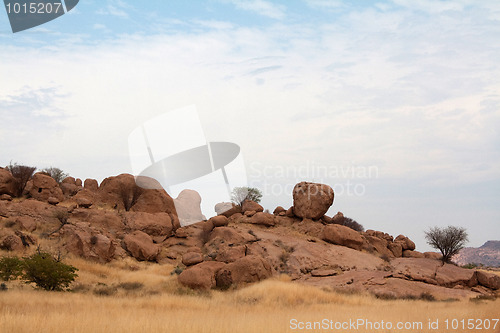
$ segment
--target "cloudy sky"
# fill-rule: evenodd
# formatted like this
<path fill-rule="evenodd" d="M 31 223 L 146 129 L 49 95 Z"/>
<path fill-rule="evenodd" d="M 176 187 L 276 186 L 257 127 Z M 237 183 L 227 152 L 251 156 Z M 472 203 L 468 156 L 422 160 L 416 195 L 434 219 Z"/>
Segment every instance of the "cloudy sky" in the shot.
<path fill-rule="evenodd" d="M 5 11 L 0 10 L 0 165 L 5 166 L 11 161 L 42 167 L 56 166 L 78 178 L 102 178 L 131 171 L 127 137 L 140 124 L 167 111 L 195 104 L 208 141 L 230 141 L 240 145 L 246 166 L 249 184 L 264 190 L 263 205 L 272 211 L 276 205 L 291 206 L 291 189 L 297 181 L 306 180 L 327 183 L 336 189 L 336 198 L 330 214 L 341 211 L 370 229 L 411 236 L 421 251 L 429 250 L 422 233 L 431 226 L 459 225 L 469 229 L 470 246 L 479 246 L 489 239 L 500 239 L 500 4 L 497 0 L 464 0 L 448 1 L 414 0 L 365 1 L 307 0 L 281 1 L 250 0 L 164 1 L 83 0 L 68 14 L 36 28 L 13 34 Z"/>

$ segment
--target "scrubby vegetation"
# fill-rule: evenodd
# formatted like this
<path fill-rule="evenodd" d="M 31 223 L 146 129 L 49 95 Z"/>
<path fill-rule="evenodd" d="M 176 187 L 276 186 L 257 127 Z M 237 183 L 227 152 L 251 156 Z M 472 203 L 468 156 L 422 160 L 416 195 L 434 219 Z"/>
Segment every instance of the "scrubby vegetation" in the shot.
<path fill-rule="evenodd" d="M 14 280 L 20 277 L 23 282 L 28 283 L 33 283 L 39 288 L 50 291 L 59 291 L 66 290 L 78 275 L 75 273 L 78 269 L 70 265 L 62 263 L 60 256 L 55 257 L 48 253 L 39 250 L 30 256 L 21 259 L 16 257 L 6 257 L 0 258 L 0 277 L 5 281 Z"/>
<path fill-rule="evenodd" d="M 41 170 L 41 172 L 43 172 L 47 174 L 53 178 L 59 184 L 69 175 L 62 170 L 58 168 L 54 167 L 49 167 Z"/>
<path fill-rule="evenodd" d="M 24 165 L 20 165 L 16 163 L 12 164 L 12 161 L 6 168 L 13 176 L 16 182 L 16 197 L 20 197 L 22 196 L 27 183 L 32 177 L 35 171 L 36 171 L 36 167 L 33 167 Z"/>
<path fill-rule="evenodd" d="M 172 265 L 149 264 L 128 259 L 107 264 L 97 264 L 75 258 L 68 258 L 69 263 L 81 268 L 73 293 L 41 293 L 28 288 L 12 288 L 0 294 L 0 331 L 13 333 L 30 331 L 41 332 L 165 332 L 167 322 L 169 332 L 290 332 L 290 319 L 295 318 L 302 321 L 318 321 L 326 318 L 338 321 L 361 318 L 372 321 L 398 322 L 403 321 L 424 322 L 424 329 L 418 332 L 437 332 L 425 326 L 429 318 L 443 320 L 447 318 L 496 318 L 499 300 L 482 299 L 475 302 L 463 301 L 449 302 L 429 301 L 427 295 L 402 299 L 380 299 L 366 294 L 354 293 L 342 293 L 294 283 L 286 276 L 280 276 L 239 290 L 199 292 L 178 285 L 177 276 L 168 274 L 174 269 Z"/>
<path fill-rule="evenodd" d="M 262 195 L 262 194 L 260 190 L 256 188 L 246 187 L 235 187 L 232 192 L 231 195 L 231 201 L 235 204 L 241 206 L 245 200 L 250 200 L 258 203 L 261 201 Z"/>

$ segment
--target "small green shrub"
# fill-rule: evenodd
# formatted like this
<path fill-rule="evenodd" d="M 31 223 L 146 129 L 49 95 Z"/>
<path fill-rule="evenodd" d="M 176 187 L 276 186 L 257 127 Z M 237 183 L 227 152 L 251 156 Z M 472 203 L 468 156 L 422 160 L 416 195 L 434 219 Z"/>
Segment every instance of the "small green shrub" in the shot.
<path fill-rule="evenodd" d="M 75 273 L 78 269 L 70 265 L 64 264 L 58 259 L 53 258 L 51 254 L 44 252 L 38 252 L 30 256 L 24 258 L 23 265 L 24 271 L 21 278 L 27 283 L 35 283 L 38 288 L 50 291 L 56 291 L 67 290 L 69 286 L 75 279 L 78 275 Z"/>
<path fill-rule="evenodd" d="M 4 281 L 14 280 L 21 276 L 22 272 L 23 264 L 22 260 L 16 257 L 4 257 L 0 259 L 0 278 Z"/>

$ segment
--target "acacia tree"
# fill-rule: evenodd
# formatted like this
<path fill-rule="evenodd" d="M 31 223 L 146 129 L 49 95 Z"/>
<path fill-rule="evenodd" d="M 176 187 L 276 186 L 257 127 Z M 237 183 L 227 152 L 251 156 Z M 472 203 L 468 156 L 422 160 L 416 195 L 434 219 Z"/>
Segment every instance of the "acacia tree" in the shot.
<path fill-rule="evenodd" d="M 433 227 L 424 233 L 428 244 L 437 249 L 442 253 L 442 262 L 450 262 L 452 257 L 458 253 L 465 245 L 468 241 L 468 236 L 467 232 L 465 228 L 452 226 L 449 226 L 445 228 Z"/>
<path fill-rule="evenodd" d="M 246 187 L 235 187 L 232 192 L 231 195 L 231 201 L 237 205 L 241 206 L 245 200 L 250 200 L 258 203 L 261 201 L 262 195 L 261 191 L 260 190 L 256 188 Z"/>

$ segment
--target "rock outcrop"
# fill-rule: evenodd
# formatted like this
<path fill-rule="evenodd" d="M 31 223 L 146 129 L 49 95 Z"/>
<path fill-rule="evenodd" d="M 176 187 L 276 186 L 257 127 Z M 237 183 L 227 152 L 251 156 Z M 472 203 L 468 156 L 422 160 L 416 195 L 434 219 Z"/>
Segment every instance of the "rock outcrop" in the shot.
<path fill-rule="evenodd" d="M 1 195 L 5 194 L 10 196 L 13 197 L 17 194 L 16 191 L 17 187 L 16 184 L 17 184 L 15 179 L 12 175 L 7 169 L 1 168 L 0 169 L 0 195 Z"/>
<path fill-rule="evenodd" d="M 88 260 L 104 263 L 129 256 L 141 261 L 149 261 L 176 266 L 179 282 L 186 287 L 203 290 L 236 288 L 286 273 L 294 282 L 342 290 L 365 291 L 378 295 L 394 297 L 419 297 L 423 294 L 438 299 L 460 298 L 498 295 L 500 287 L 500 276 L 478 269 L 466 269 L 450 264 L 443 264 L 438 253 L 416 251 L 416 244 L 405 235 L 394 236 L 376 230 L 356 231 L 342 224 L 346 218 L 339 212 L 331 218 L 324 215 L 333 202 L 333 193 L 327 185 L 308 183 L 298 183 L 294 191 L 294 206 L 287 210 L 278 206 L 272 214 L 263 211 L 263 206 L 249 201 L 241 207 L 225 203 L 216 205 L 217 216 L 181 227 L 173 200 L 157 183 L 147 179 L 139 180 L 127 174 L 107 178 L 100 186 L 92 180 L 86 180 L 84 186 L 76 179 L 69 177 L 59 185 L 50 177 L 44 174 L 36 174 L 29 184 L 29 193 L 39 194 L 30 199 L 0 200 L 0 248 L 21 256 L 37 246 L 38 240 Z M 11 179 L 4 170 L 0 168 L 0 189 L 9 188 Z M 196 198 L 195 205 L 186 209 L 200 219 L 199 200 L 187 190 L 186 195 Z"/>

